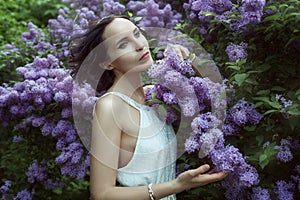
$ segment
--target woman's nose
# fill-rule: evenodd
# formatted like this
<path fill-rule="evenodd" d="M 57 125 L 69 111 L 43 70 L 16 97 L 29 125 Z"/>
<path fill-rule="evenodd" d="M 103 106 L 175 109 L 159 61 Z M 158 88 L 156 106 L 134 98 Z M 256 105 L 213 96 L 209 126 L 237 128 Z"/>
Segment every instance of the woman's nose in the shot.
<path fill-rule="evenodd" d="M 144 50 L 145 46 L 141 45 L 139 45 L 138 47 L 137 45 L 136 51 L 140 51 Z"/>

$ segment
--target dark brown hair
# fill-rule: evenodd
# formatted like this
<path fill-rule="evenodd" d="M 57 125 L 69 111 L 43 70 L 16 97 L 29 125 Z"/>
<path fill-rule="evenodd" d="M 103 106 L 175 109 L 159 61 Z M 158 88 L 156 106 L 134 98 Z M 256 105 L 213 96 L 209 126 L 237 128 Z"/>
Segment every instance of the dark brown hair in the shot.
<path fill-rule="evenodd" d="M 114 82 L 115 76 L 114 72 L 111 70 L 105 70 L 100 68 L 99 64 L 104 62 L 107 58 L 106 50 L 101 49 L 102 52 L 92 51 L 94 49 L 100 44 L 104 41 L 103 34 L 106 27 L 109 24 L 116 18 L 124 18 L 129 20 L 129 18 L 125 16 L 121 15 L 113 15 L 104 17 L 99 20 L 93 21 L 89 26 L 87 32 L 81 35 L 76 36 L 71 39 L 70 46 L 70 50 L 69 65 L 72 70 L 71 74 L 73 78 L 78 74 L 79 70 L 85 62 L 88 66 L 84 67 L 85 72 L 88 78 L 89 79 L 99 81 L 96 89 L 99 93 L 104 91 L 110 88 Z M 80 83 L 85 81 L 89 84 L 89 80 L 76 80 Z M 96 76 L 103 75 L 100 77 Z"/>

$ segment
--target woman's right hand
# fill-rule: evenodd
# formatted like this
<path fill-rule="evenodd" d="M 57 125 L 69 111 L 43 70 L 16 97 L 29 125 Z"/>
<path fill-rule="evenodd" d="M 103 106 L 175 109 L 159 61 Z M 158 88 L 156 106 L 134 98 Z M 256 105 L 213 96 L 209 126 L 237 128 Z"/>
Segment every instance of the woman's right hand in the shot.
<path fill-rule="evenodd" d="M 209 172 L 208 171 L 211 167 L 207 164 L 205 164 L 195 169 L 189 170 L 182 173 L 174 180 L 175 182 L 175 187 L 179 189 L 178 190 L 182 191 L 201 186 L 214 182 L 220 181 L 225 178 L 228 174 L 229 173 L 221 172 L 216 172 L 213 170 Z M 206 173 L 204 172 L 208 172 L 209 173 Z"/>

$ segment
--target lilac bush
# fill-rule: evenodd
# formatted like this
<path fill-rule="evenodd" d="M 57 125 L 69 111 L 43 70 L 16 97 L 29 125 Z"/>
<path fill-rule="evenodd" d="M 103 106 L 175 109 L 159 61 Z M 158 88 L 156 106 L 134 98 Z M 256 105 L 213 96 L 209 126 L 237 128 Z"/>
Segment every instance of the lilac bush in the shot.
<path fill-rule="evenodd" d="M 178 199 L 294 199 L 300 198 L 299 151 L 299 119 L 300 93 L 298 81 L 299 77 L 299 36 L 295 30 L 298 24 L 299 7 L 297 1 L 234 0 L 216 1 L 207 0 L 163 1 L 150 0 L 142 1 L 93 0 L 87 1 L 63 0 L 66 6 L 58 10 L 57 18 L 49 20 L 48 28 L 41 29 L 32 23 L 28 23 L 28 30 L 21 35 L 22 44 L 8 44 L 0 50 L 2 60 L 0 70 L 13 71 L 6 77 L 11 77 L 11 81 L 1 80 L 0 93 L 0 110 L 2 146 L 1 152 L 1 190 L 2 199 L 40 199 L 46 196 L 53 199 L 88 198 L 88 176 L 89 156 L 86 150 L 88 126 L 91 119 L 92 108 L 96 98 L 89 84 L 78 85 L 74 83 L 67 68 L 68 46 L 71 37 L 84 33 L 89 22 L 111 14 L 125 14 L 142 27 L 152 27 L 174 29 L 205 47 L 222 73 L 225 81 L 216 84 L 207 78 L 199 77 L 188 60 L 180 61 L 172 51 L 163 52 L 165 44 L 158 44 L 158 48 L 150 49 L 157 61 L 149 70 L 149 76 L 159 81 L 145 94 L 148 104 L 157 109 L 161 118 L 178 130 L 178 135 L 188 129 L 190 134 L 183 143 L 186 152 L 177 160 L 177 174 L 207 162 L 219 171 L 231 172 L 229 176 L 222 182 L 190 190 L 177 195 Z M 74 124 L 74 119 L 80 114 L 84 114 L 80 124 Z M 160 34 L 160 39 L 166 41 L 175 35 Z M 193 51 L 192 43 L 181 41 L 189 50 Z M 14 164 L 15 160 L 22 160 L 19 165 Z M 226 91 L 225 97 L 218 91 Z M 188 123 L 179 123 L 180 120 Z"/>
<path fill-rule="evenodd" d="M 136 24 L 141 27 L 157 27 L 173 29 L 177 23 L 181 22 L 182 16 L 183 15 L 177 12 L 178 11 L 172 10 L 171 4 L 159 4 L 159 1 L 152 0 L 149 0 L 145 1 L 129 1 L 127 5 L 127 9 L 131 12 L 135 13 L 134 17 L 141 17 L 142 19 Z"/>
<path fill-rule="evenodd" d="M 172 48 L 166 48 L 164 59 L 160 60 L 148 70 L 149 76 L 157 80 L 153 88 L 148 91 L 146 96 L 150 106 L 155 106 L 158 102 L 168 108 L 178 106 L 180 110 L 179 115 L 186 117 L 193 117 L 191 124 L 192 134 L 186 139 L 185 144 L 186 152 L 191 153 L 199 151 L 199 157 L 207 156 L 216 167 L 217 171 L 231 172 L 228 178 L 224 180 L 222 185 L 226 188 L 226 196 L 230 199 L 236 199 L 232 195 L 236 194 L 233 190 L 232 184 L 234 183 L 237 187 L 243 190 L 259 183 L 259 176 L 257 170 L 252 166 L 248 164 L 245 158 L 238 149 L 231 145 L 226 145 L 224 138 L 226 135 L 220 126 L 223 126 L 222 121 L 215 114 L 211 112 L 211 105 L 217 101 L 212 97 L 217 95 L 209 92 L 214 89 L 220 83 L 215 83 L 207 78 L 196 77 L 189 61 L 181 61 L 172 50 Z M 224 126 L 231 124 L 239 129 L 246 124 L 258 124 L 262 117 L 254 108 L 255 107 L 242 99 L 236 103 L 233 107 L 228 110 Z M 169 119 L 174 114 L 167 109 L 164 118 L 170 124 L 180 117 Z M 184 97 L 189 97 L 189 101 L 184 101 Z M 223 92 L 220 89 L 218 92 Z"/>

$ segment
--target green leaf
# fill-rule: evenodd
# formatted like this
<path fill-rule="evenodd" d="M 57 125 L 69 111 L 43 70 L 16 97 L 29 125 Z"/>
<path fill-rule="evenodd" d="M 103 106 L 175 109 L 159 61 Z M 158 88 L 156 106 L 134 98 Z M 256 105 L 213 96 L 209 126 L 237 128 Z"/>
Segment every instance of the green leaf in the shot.
<path fill-rule="evenodd" d="M 252 125 L 254 126 L 245 126 L 244 129 L 251 132 L 255 131 L 256 127 L 257 126 Z"/>
<path fill-rule="evenodd" d="M 267 17 L 265 17 L 262 21 L 262 22 L 275 21 L 279 18 L 279 15 L 277 14 L 273 15 L 271 15 Z"/>
<path fill-rule="evenodd" d="M 287 113 L 293 115 L 300 115 L 300 110 L 292 109 L 294 110 L 288 110 Z"/>
<path fill-rule="evenodd" d="M 166 109 L 167 111 L 166 106 L 165 104 L 160 104 L 158 107 L 158 111 L 161 116 L 165 116 L 167 112 Z"/>
<path fill-rule="evenodd" d="M 252 79 L 246 79 L 245 82 L 250 84 L 253 85 L 258 85 L 259 84 L 255 79 L 251 78 Z"/>
<path fill-rule="evenodd" d="M 226 67 L 228 68 L 226 69 L 232 69 L 238 71 L 240 70 L 240 67 L 239 66 L 231 65 Z"/>
<path fill-rule="evenodd" d="M 263 144 L 264 140 L 264 136 L 263 135 L 260 135 L 256 136 L 256 141 L 258 142 L 258 146 L 261 146 Z"/>
<path fill-rule="evenodd" d="M 202 12 L 200 13 L 206 16 L 216 16 L 216 14 L 212 12 Z"/>
<path fill-rule="evenodd" d="M 235 80 L 240 87 L 242 84 L 249 75 L 250 74 L 243 73 L 241 74 L 237 74 L 234 76 Z"/>
<path fill-rule="evenodd" d="M 264 72 L 269 70 L 271 67 L 271 65 L 267 64 L 263 64 L 259 66 L 259 68 L 258 66 L 256 70 L 261 71 L 259 72 Z"/>
<path fill-rule="evenodd" d="M 279 110 L 277 110 L 271 109 L 273 110 L 269 110 L 264 113 L 263 114 L 263 115 L 267 115 L 272 113 L 279 112 Z"/>
<path fill-rule="evenodd" d="M 275 86 L 270 89 L 273 91 L 286 91 L 286 89 L 282 87 L 278 86 Z"/>
<path fill-rule="evenodd" d="M 141 20 L 143 17 L 135 17 L 134 20 L 135 23 Z"/>
<path fill-rule="evenodd" d="M 268 104 L 272 107 L 278 109 L 280 109 L 280 104 L 277 102 L 273 102 L 269 101 Z"/>
<path fill-rule="evenodd" d="M 268 165 L 269 161 L 268 156 L 264 154 L 261 154 L 259 157 L 259 164 L 262 169 L 266 168 L 264 167 Z"/>
<path fill-rule="evenodd" d="M 289 119 L 289 124 L 291 128 L 292 131 L 294 131 L 296 126 L 298 125 L 300 120 L 300 116 L 296 116 L 298 117 L 293 117 Z"/>
<path fill-rule="evenodd" d="M 258 95 L 260 95 L 265 96 L 270 94 L 270 90 L 266 89 L 268 90 L 261 90 L 256 93 Z"/>
<path fill-rule="evenodd" d="M 286 15 L 286 18 L 293 16 L 300 16 L 300 13 L 290 13 Z"/>

